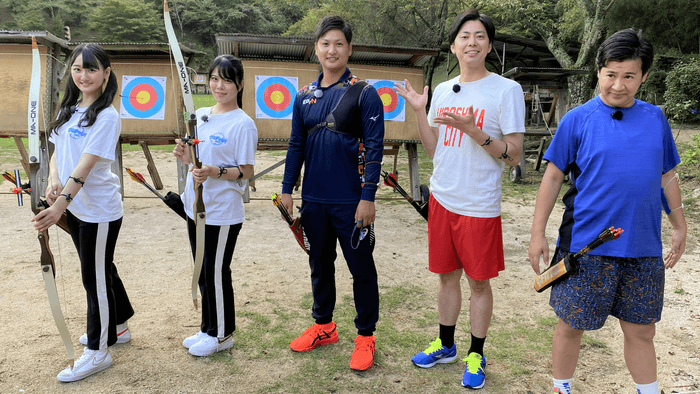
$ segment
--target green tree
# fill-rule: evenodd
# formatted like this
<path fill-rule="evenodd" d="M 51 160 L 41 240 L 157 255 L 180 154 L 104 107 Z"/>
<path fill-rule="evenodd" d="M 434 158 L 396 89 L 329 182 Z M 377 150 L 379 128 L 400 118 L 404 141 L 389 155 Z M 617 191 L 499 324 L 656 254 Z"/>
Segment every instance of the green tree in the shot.
<path fill-rule="evenodd" d="M 502 21 L 508 21 L 512 23 L 511 29 L 529 34 L 535 34 L 543 40 L 561 66 L 568 69 L 583 69 L 592 67 L 598 45 L 604 37 L 603 22 L 616 0 L 479 0 L 476 6 Z M 581 105 L 591 97 L 592 73 L 573 76 L 568 79 L 569 87 L 569 107 Z M 580 49 L 575 57 L 567 53 L 567 47 L 573 39 L 579 43 Z"/>
<path fill-rule="evenodd" d="M 7 7 L 11 16 L 10 20 L 0 25 L 0 27 L 21 30 L 47 30 L 59 37 L 63 37 L 63 28 L 66 18 L 70 18 L 71 8 L 69 1 L 63 0 L 1 0 L 0 6 Z"/>
<path fill-rule="evenodd" d="M 696 59 L 690 59 L 678 62 L 668 74 L 666 78 L 667 89 L 664 96 L 666 110 L 669 118 L 679 122 L 695 122 L 700 121 L 700 60 Z"/>
<path fill-rule="evenodd" d="M 161 42 L 164 32 L 162 17 L 142 0 L 105 0 L 101 6 L 95 8 L 91 14 L 90 26 L 100 40 L 115 42 Z"/>
<path fill-rule="evenodd" d="M 700 10 L 697 0 L 648 0 L 644 1 L 632 0 L 616 0 L 615 7 L 610 10 L 604 25 L 612 32 L 631 27 L 643 30 L 645 36 L 654 46 L 656 53 L 674 55 L 696 53 L 700 52 Z"/>
<path fill-rule="evenodd" d="M 343 17 L 353 26 L 354 42 L 387 45 L 393 45 L 423 47 L 438 47 L 444 42 L 446 33 L 445 24 L 449 23 L 450 15 L 448 11 L 451 2 L 447 0 L 428 2 L 420 0 L 331 0 L 320 4 L 315 8 L 310 9 L 304 17 L 290 27 L 285 34 L 311 36 L 318 21 L 328 15 L 338 15 Z"/>

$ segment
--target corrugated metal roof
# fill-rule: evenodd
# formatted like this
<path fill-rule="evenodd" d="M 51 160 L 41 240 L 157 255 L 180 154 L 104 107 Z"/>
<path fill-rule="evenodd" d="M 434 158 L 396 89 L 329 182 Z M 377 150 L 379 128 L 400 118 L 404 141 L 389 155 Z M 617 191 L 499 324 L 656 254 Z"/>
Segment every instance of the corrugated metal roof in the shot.
<path fill-rule="evenodd" d="M 219 54 L 233 54 L 242 59 L 259 59 L 283 61 L 311 62 L 316 63 L 317 59 L 314 53 L 314 43 L 311 37 L 287 36 L 252 35 L 237 33 L 217 33 L 216 40 Z M 406 67 L 422 67 L 433 57 L 439 54 L 439 48 L 417 48 L 394 46 L 372 45 L 353 43 L 353 53 L 348 63 L 401 66 Z"/>
<path fill-rule="evenodd" d="M 110 55 L 120 53 L 136 53 L 153 52 L 169 54 L 170 52 L 170 48 L 168 43 L 145 43 L 123 42 L 92 42 L 99 45 L 109 53 Z M 189 57 L 201 56 L 205 55 L 205 52 L 197 51 L 181 44 L 178 44 L 184 56 L 185 55 L 189 55 Z M 79 45 L 86 42 L 68 42 L 68 46 L 72 50 Z"/>
<path fill-rule="evenodd" d="M 64 50 L 68 50 L 68 41 L 57 37 L 48 31 L 33 31 L 11 30 L 0 30 L 0 41 L 5 43 L 12 42 L 27 44 L 31 44 L 31 37 L 35 37 L 38 44 L 42 45 L 57 44 Z"/>
<path fill-rule="evenodd" d="M 76 47 L 84 42 L 79 41 L 73 42 L 59 38 L 47 31 L 0 30 L 0 42 L 14 42 L 24 44 L 30 44 L 32 36 L 36 37 L 38 44 L 43 45 L 58 44 L 63 52 L 69 53 Z M 157 43 L 111 42 L 96 42 L 111 55 L 119 55 L 128 57 L 141 56 L 146 53 L 156 53 L 169 56 L 170 51 L 168 43 Z M 205 55 L 205 53 L 200 51 L 195 50 L 180 44 L 181 52 L 189 58 Z"/>

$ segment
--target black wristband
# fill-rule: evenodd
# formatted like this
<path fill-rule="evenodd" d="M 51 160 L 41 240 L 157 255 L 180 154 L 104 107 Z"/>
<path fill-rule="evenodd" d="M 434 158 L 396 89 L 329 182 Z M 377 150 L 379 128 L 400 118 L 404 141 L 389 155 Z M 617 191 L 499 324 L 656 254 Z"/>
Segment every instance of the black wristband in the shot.
<path fill-rule="evenodd" d="M 498 158 L 501 159 L 505 160 L 510 158 L 507 154 L 508 146 L 507 142 L 505 143 L 506 147 L 504 153 Z"/>
<path fill-rule="evenodd" d="M 69 176 L 69 179 L 71 179 L 76 183 L 81 185 L 82 187 L 86 183 L 79 178 L 71 176 Z"/>
<path fill-rule="evenodd" d="M 481 145 L 481 146 L 485 146 L 489 145 L 492 141 L 492 140 L 490 136 L 490 134 L 487 138 L 487 140 L 482 144 Z"/>
<path fill-rule="evenodd" d="M 217 177 L 217 178 L 221 178 L 222 175 L 227 173 L 227 169 L 224 167 L 219 167 L 219 173 Z"/>
<path fill-rule="evenodd" d="M 238 168 L 239 174 L 237 178 L 237 180 L 240 180 L 243 176 L 243 174 L 239 166 L 236 166 L 237 170 Z"/>

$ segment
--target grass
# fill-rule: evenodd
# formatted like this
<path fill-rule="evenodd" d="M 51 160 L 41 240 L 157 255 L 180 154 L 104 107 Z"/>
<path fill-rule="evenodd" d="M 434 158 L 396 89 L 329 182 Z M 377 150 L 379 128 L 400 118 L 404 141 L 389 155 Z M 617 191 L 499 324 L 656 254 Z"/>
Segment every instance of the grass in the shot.
<path fill-rule="evenodd" d="M 448 393 L 461 389 L 459 382 L 464 371 L 462 360 L 430 369 L 416 368 L 409 360 L 416 352 L 422 350 L 433 340 L 436 332 L 437 311 L 435 295 L 412 283 L 398 286 L 385 286 L 380 289 L 380 303 L 382 310 L 375 334 L 378 339 L 374 367 L 367 372 L 354 372 L 349 369 L 349 357 L 352 352 L 356 333 L 353 320 L 356 314 L 352 295 L 346 294 L 337 300 L 334 319 L 338 325 L 340 340 L 336 344 L 320 347 L 308 353 L 293 353 L 288 348 L 288 344 L 310 324 L 309 312 L 313 302 L 311 293 L 304 294 L 292 308 L 287 301 L 267 298 L 244 305 L 236 311 L 237 324 L 236 339 L 233 353 L 223 352 L 210 357 L 210 361 L 227 365 L 231 373 L 240 373 L 241 361 L 251 364 L 264 364 L 272 360 L 279 364 L 292 367 L 276 371 L 273 378 L 257 390 L 256 393 L 344 393 L 348 392 L 379 393 L 419 392 Z M 558 320 L 554 317 L 528 319 L 494 316 L 487 344 L 489 385 L 488 392 L 505 392 L 512 386 L 513 378 L 532 376 L 537 369 L 549 368 L 553 332 Z M 581 347 L 606 349 L 605 343 L 584 335 Z M 458 343 L 468 343 L 468 325 L 458 330 Z M 459 355 L 464 356 L 465 349 L 461 347 Z M 544 386 L 531 388 L 544 391 Z"/>
<path fill-rule="evenodd" d="M 236 311 L 237 324 L 236 341 L 232 355 L 226 351 L 210 357 L 210 361 L 227 365 L 231 373 L 240 373 L 241 358 L 250 364 L 267 363 L 270 359 L 281 365 L 294 365 L 273 374 L 274 378 L 258 389 L 256 393 L 342 393 L 351 392 L 374 393 L 422 392 L 449 393 L 461 389 L 459 382 L 464 371 L 463 361 L 427 369 L 416 368 L 409 360 L 416 352 L 422 350 L 435 338 L 437 311 L 435 295 L 416 285 L 407 284 L 399 286 L 385 286 L 380 289 L 380 303 L 382 311 L 375 333 L 378 340 L 374 367 L 366 372 L 354 372 L 349 369 L 349 357 L 352 352 L 356 333 L 353 320 L 356 313 L 352 295 L 344 295 L 337 300 L 334 317 L 340 337 L 339 343 L 321 347 L 307 353 L 293 353 L 288 348 L 288 344 L 310 324 L 309 312 L 313 301 L 310 293 L 305 293 L 294 307 L 289 307 L 288 300 L 264 299 L 244 305 Z M 512 376 L 530 375 L 534 360 L 550 360 L 552 330 L 556 323 L 556 318 L 544 318 L 534 321 L 519 321 L 507 319 L 492 325 L 487 346 L 489 358 L 489 392 L 503 392 L 512 382 Z M 460 343 L 468 342 L 468 327 L 462 327 L 458 334 Z"/>

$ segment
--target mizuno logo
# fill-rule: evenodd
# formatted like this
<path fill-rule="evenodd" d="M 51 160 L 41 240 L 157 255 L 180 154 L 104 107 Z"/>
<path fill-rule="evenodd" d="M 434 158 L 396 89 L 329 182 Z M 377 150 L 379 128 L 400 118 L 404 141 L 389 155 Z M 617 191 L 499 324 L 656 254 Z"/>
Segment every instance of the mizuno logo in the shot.
<path fill-rule="evenodd" d="M 375 115 L 377 116 L 371 117 L 369 118 L 373 121 L 376 121 L 377 119 L 380 115 Z"/>

